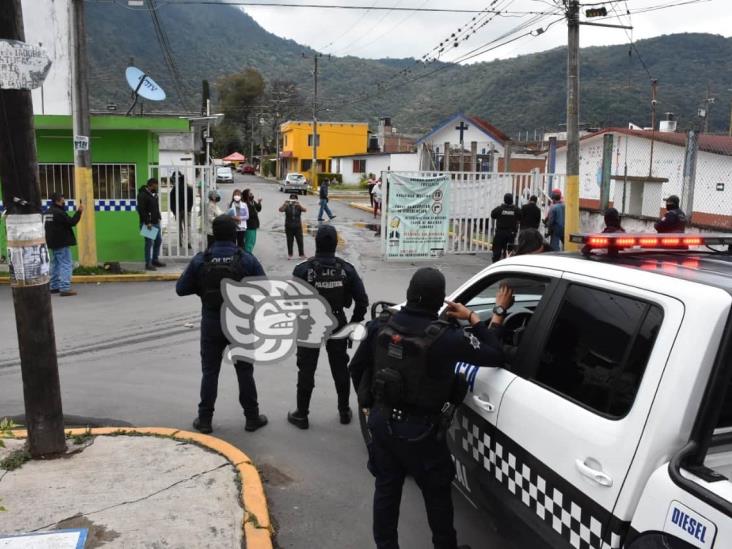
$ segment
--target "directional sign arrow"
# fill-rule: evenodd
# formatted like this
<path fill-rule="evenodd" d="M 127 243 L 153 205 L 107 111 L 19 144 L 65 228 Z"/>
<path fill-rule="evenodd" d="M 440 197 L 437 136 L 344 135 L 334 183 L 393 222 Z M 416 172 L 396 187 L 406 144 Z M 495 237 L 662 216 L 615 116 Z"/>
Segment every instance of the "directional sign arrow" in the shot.
<path fill-rule="evenodd" d="M 31 45 L 20 41 L 2 39 L 0 43 L 0 89 L 35 89 L 42 85 L 50 69 L 52 63 L 44 49 L 38 46 Z"/>

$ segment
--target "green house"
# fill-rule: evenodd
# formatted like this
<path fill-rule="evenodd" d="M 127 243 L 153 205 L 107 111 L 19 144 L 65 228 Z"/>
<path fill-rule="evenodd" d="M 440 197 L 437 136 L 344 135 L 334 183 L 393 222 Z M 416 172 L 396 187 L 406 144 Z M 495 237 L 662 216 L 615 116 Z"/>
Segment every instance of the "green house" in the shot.
<path fill-rule="evenodd" d="M 163 133 L 178 133 L 190 131 L 188 121 L 175 117 L 97 115 L 91 117 L 91 135 L 90 144 L 94 185 L 96 232 L 98 261 L 143 261 L 143 244 L 140 236 L 136 206 L 137 190 L 149 179 L 150 167 L 159 163 L 158 137 Z M 41 190 L 46 200 L 54 192 L 61 192 L 66 196 L 69 209 L 74 209 L 74 166 L 71 117 L 62 115 L 36 115 L 34 118 Z M 0 230 L 0 241 L 5 242 L 4 225 Z M 0 201 L 0 212 L 4 208 Z"/>

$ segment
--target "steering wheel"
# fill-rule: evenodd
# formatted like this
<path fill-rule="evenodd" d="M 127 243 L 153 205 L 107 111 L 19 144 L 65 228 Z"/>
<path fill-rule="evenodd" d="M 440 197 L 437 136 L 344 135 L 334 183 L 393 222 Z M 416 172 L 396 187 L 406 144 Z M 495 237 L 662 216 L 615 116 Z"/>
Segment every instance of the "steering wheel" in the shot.
<path fill-rule="evenodd" d="M 524 333 L 533 314 L 533 312 L 527 309 L 521 309 L 507 315 L 503 324 L 503 329 L 504 333 L 503 338 L 506 344 L 518 347 L 520 343 Z"/>

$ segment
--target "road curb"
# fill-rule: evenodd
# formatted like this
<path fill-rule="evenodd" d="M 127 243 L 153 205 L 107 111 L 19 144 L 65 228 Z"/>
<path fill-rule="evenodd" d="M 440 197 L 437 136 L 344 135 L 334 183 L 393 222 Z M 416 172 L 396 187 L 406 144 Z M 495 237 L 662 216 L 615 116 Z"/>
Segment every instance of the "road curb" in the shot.
<path fill-rule="evenodd" d="M 349 202 L 348 204 L 349 206 L 366 212 L 373 213 L 373 208 L 364 204 L 359 203 L 355 202 Z"/>
<path fill-rule="evenodd" d="M 246 549 L 273 549 L 272 535 L 273 531 L 266 498 L 261 478 L 257 469 L 248 455 L 227 442 L 212 436 L 199 433 L 169 428 L 154 427 L 132 428 L 108 427 L 104 428 L 80 428 L 64 429 L 67 435 L 85 435 L 102 436 L 106 435 L 153 436 L 165 437 L 184 442 L 192 442 L 219 454 L 228 460 L 236 469 L 241 481 L 240 499 L 244 510 L 243 533 Z M 21 439 L 27 438 L 27 430 L 12 430 L 12 438 Z"/>
<path fill-rule="evenodd" d="M 95 283 L 114 283 L 137 282 L 164 282 L 177 281 L 182 273 L 161 273 L 159 274 L 134 274 L 102 275 L 76 275 L 72 276 L 72 283 L 82 284 Z M 0 285 L 10 285 L 10 277 L 0 277 Z"/>

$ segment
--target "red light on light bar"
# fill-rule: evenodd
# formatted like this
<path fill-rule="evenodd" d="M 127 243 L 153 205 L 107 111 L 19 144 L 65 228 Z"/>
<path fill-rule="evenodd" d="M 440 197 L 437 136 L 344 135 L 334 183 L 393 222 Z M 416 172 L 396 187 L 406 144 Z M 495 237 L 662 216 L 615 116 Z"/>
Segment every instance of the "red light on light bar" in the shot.
<path fill-rule="evenodd" d="M 689 246 L 697 246 L 702 245 L 702 239 L 697 237 L 692 237 L 694 238 L 684 238 L 683 240 L 683 244 Z"/>
<path fill-rule="evenodd" d="M 591 237 L 588 239 L 588 243 L 590 246 L 603 247 L 607 247 L 609 243 L 609 239 L 605 237 Z"/>
<path fill-rule="evenodd" d="M 664 246 L 678 246 L 682 240 L 678 238 L 664 238 L 662 239 L 661 240 L 661 245 Z"/>
<path fill-rule="evenodd" d="M 658 238 L 646 237 L 648 238 L 640 238 L 639 241 L 639 245 L 643 247 L 654 247 L 658 245 Z"/>
<path fill-rule="evenodd" d="M 615 242 L 618 247 L 630 247 L 634 246 L 636 241 L 635 238 L 629 237 L 623 237 L 615 239 Z"/>

